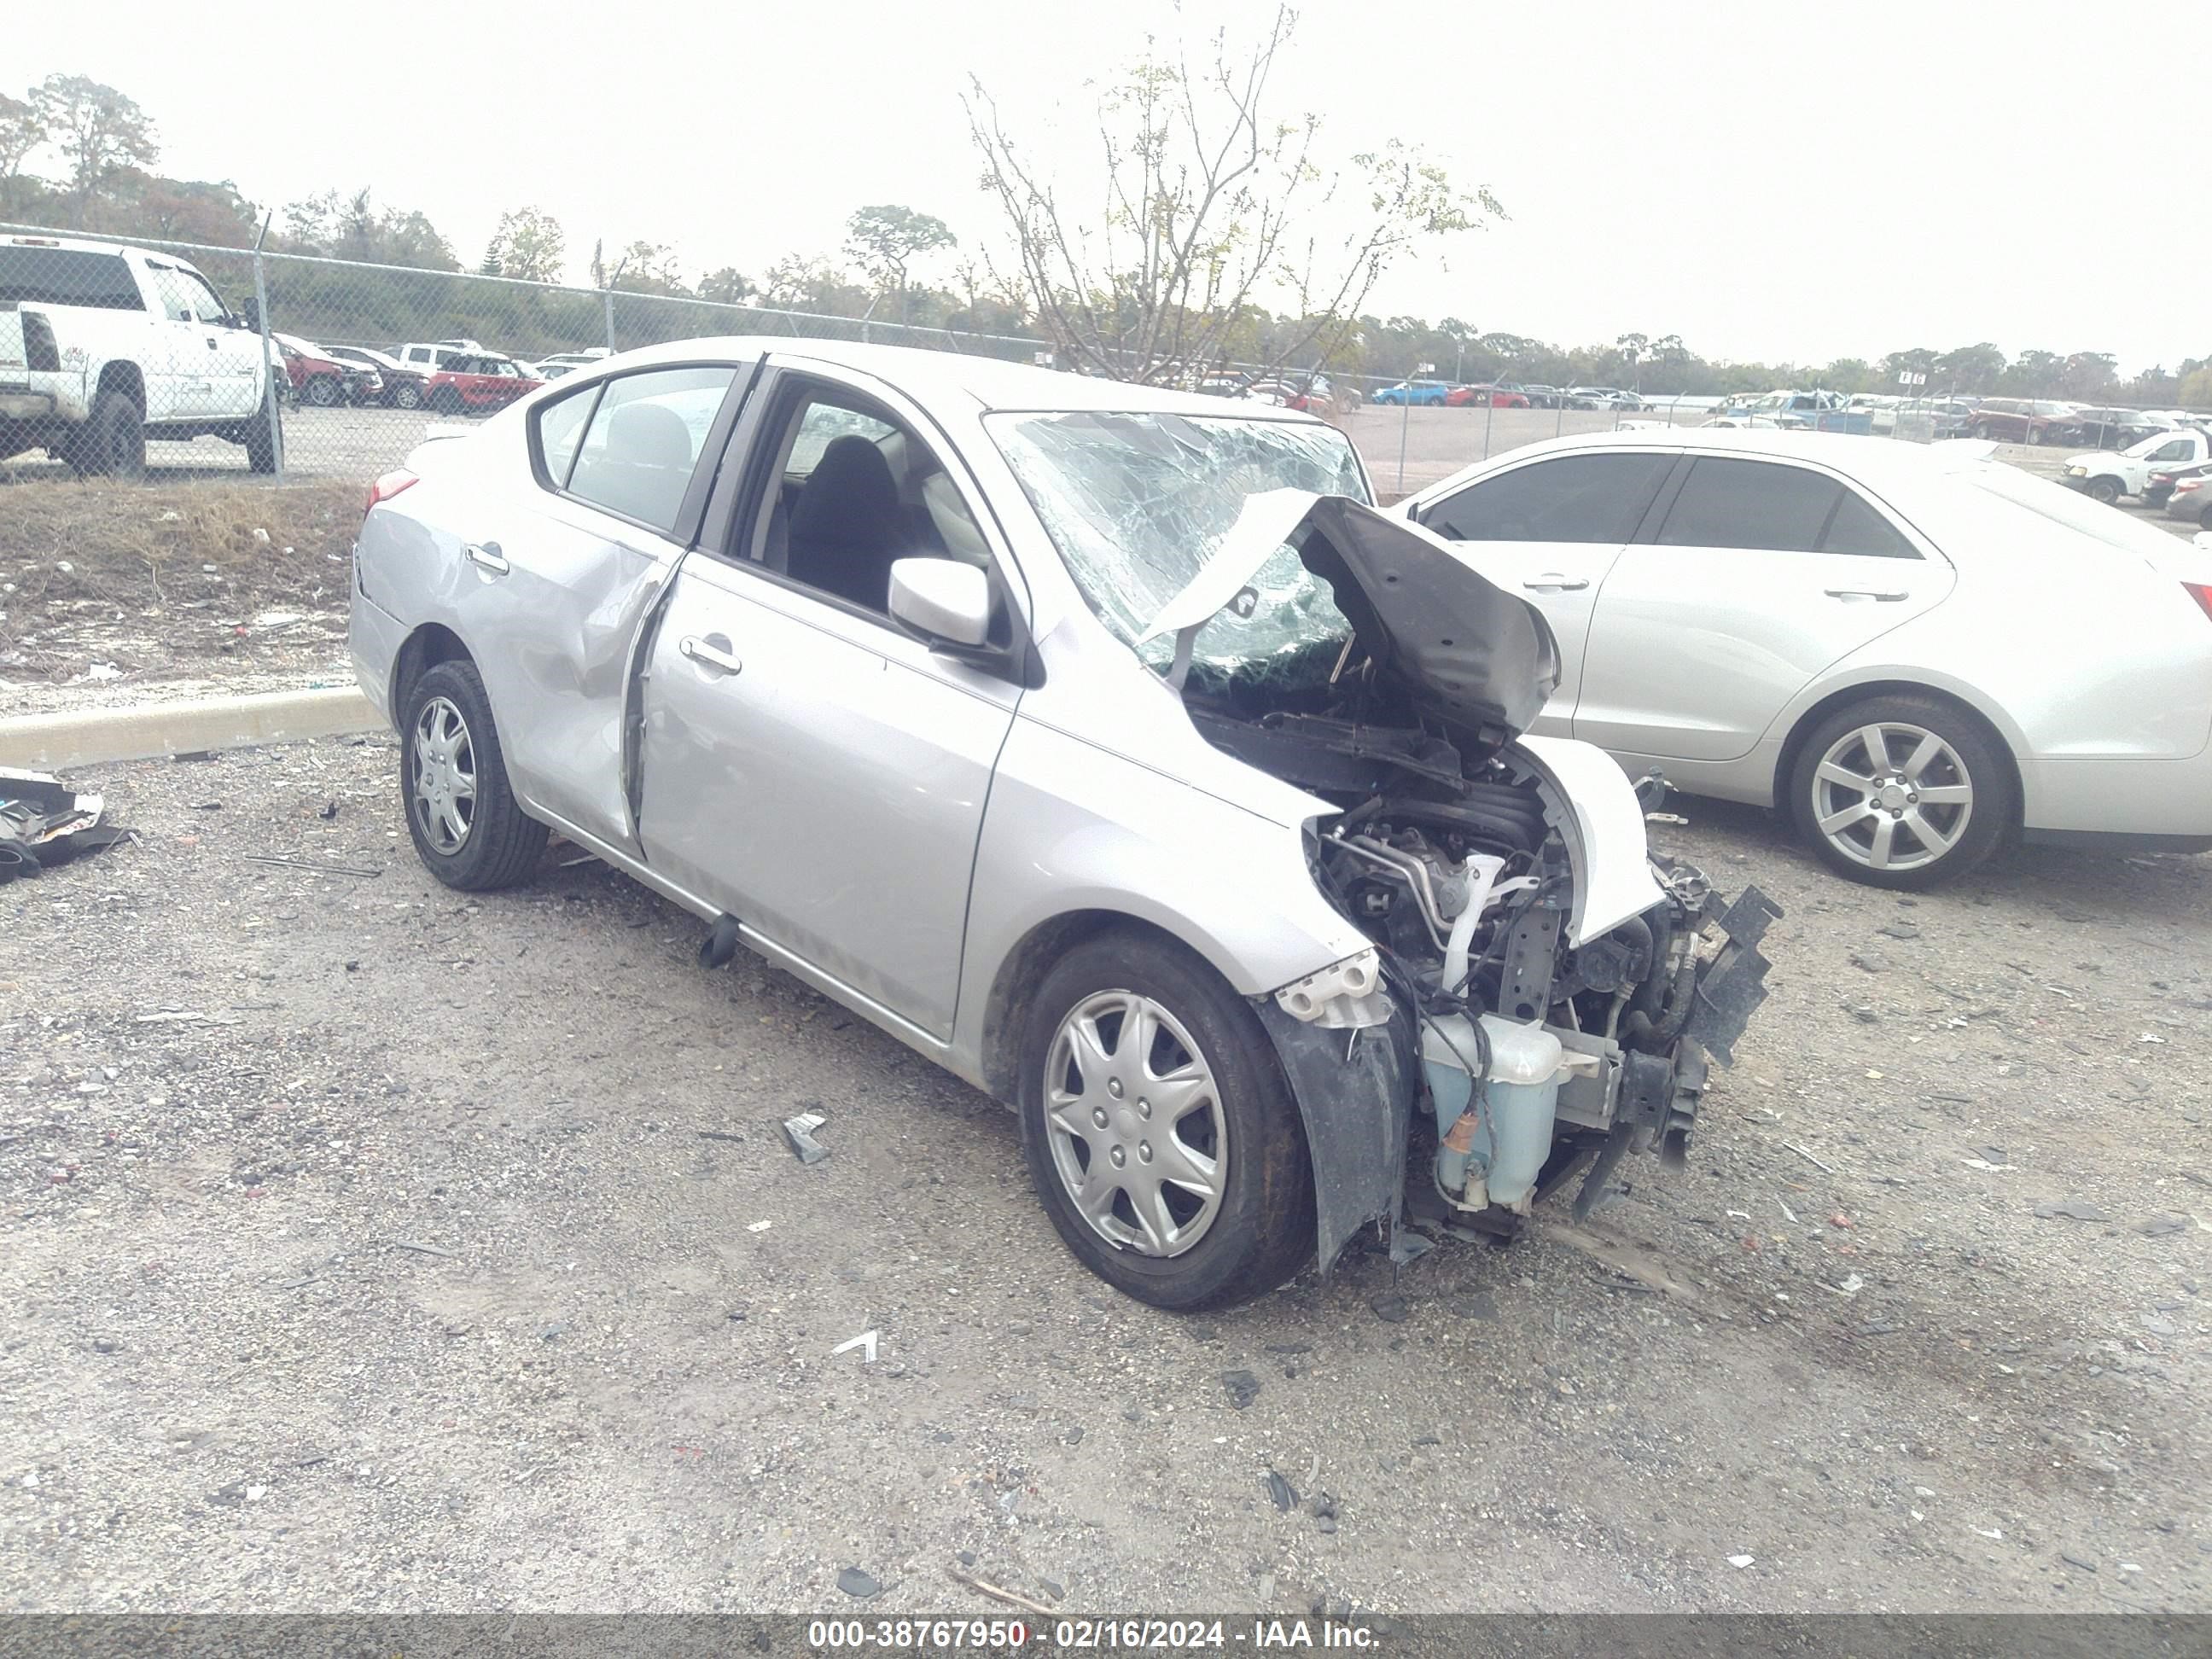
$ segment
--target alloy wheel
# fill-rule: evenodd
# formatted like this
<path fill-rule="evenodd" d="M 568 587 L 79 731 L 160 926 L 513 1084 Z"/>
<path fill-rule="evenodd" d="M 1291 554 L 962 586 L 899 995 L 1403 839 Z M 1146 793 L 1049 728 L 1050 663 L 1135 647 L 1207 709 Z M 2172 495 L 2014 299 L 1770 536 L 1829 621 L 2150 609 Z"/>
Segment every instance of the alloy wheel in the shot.
<path fill-rule="evenodd" d="M 1830 746 L 1813 775 L 1814 815 L 1820 834 L 1845 858 L 1872 869 L 1893 872 L 1926 867 L 1948 854 L 1966 833 L 1975 805 L 1973 781 L 1954 748 L 1938 733 L 1911 723 L 1880 720 L 1849 731 Z"/>
<path fill-rule="evenodd" d="M 1044 1093 L 1045 1120 L 1054 1167 L 1076 1210 L 1093 1232 L 1115 1246 L 1158 1258 L 1181 1255 L 1200 1242 L 1219 1213 L 1228 1156 L 1225 1120 L 1211 1067 L 1184 1026 L 1162 1004 L 1135 992 L 1112 988 L 1089 995 L 1064 1016 L 1048 1052 Z"/>
<path fill-rule="evenodd" d="M 458 853 L 465 843 L 474 819 L 477 792 L 473 745 L 465 718 L 453 702 L 441 696 L 426 702 L 413 728 L 413 781 L 410 805 L 423 832 L 435 850 L 445 856 Z"/>

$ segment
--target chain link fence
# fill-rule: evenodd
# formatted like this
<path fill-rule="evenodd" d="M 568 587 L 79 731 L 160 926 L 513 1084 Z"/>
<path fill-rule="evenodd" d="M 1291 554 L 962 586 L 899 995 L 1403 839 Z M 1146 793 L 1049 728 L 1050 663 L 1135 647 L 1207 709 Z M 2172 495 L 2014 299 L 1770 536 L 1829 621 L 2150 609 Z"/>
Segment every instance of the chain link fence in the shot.
<path fill-rule="evenodd" d="M 434 426 L 487 416 L 539 385 L 627 348 L 698 336 L 761 333 L 909 345 L 1026 362 L 1050 361 L 1048 342 L 698 300 L 146 239 L 83 238 L 35 227 L 0 224 L 0 465 L 100 475 L 367 480 L 398 465 Z M 1190 379 L 1194 389 L 1307 409 L 1346 429 L 1362 451 L 1378 489 L 1394 496 L 1530 441 L 1638 424 L 1803 426 L 1921 441 L 1983 431 L 2002 441 L 2103 443 L 2127 434 L 2110 421 L 2087 434 L 2033 419 L 2038 404 L 1954 394 L 1850 399 L 1815 391 L 1733 401 L 1601 388 L 1455 383 L 1425 364 L 1393 378 L 1231 363 Z"/>
<path fill-rule="evenodd" d="M 145 239 L 120 242 L 10 224 L 0 227 L 0 463 L 49 464 L 93 475 L 173 478 L 250 475 L 366 481 L 398 465 L 435 424 L 485 417 L 538 386 L 619 350 L 702 335 L 760 334 L 893 343 L 1031 362 L 1048 349 L 1043 341 L 659 295 Z"/>

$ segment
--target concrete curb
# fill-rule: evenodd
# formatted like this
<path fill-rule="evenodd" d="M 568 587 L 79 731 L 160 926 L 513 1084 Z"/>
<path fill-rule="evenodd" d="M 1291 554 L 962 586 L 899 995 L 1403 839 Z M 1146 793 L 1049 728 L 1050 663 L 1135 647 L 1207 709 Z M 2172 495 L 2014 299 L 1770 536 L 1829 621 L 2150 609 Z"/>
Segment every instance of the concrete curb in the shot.
<path fill-rule="evenodd" d="M 354 687 L 241 696 L 0 719 L 0 765 L 46 771 L 179 754 L 199 752 L 380 730 L 386 725 L 386 717 Z"/>

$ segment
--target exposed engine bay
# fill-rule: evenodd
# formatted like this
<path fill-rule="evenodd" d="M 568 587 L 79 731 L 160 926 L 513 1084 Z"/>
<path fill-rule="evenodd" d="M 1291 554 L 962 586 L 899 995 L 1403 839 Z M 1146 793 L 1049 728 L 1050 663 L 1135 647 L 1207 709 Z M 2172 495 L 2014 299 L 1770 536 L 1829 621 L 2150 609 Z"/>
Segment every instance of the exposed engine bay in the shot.
<path fill-rule="evenodd" d="M 1655 1149 L 1679 1164 L 1688 1146 L 1711 1059 L 1725 1062 L 1765 989 L 1759 940 L 1780 910 L 1753 888 L 1724 902 L 1695 867 L 1648 854 L 1643 827 L 1666 789 L 1656 774 L 1636 786 L 1601 752 L 1571 740 L 1522 737 L 1556 682 L 1556 647 L 1540 614 L 1414 532 L 1357 503 L 1318 497 L 1285 538 L 1352 626 L 1326 653 L 1276 653 L 1262 673 L 1190 672 L 1200 606 L 1182 613 L 1170 680 L 1208 743 L 1335 807 L 1307 824 L 1308 864 L 1317 886 L 1375 949 L 1275 994 L 1276 1005 L 1306 1032 L 1276 1031 L 1315 1148 L 1324 1265 L 1359 1221 L 1387 1219 L 1397 1260 L 1428 1248 L 1407 1214 L 1510 1236 L 1539 1198 L 1590 1164 L 1575 1207 L 1585 1214 L 1629 1150 Z M 1377 1146 L 1352 1146 L 1312 1096 L 1379 1087 L 1407 1097 L 1396 1188 L 1384 1203 L 1376 1185 L 1332 1209 L 1327 1164 L 1376 1157 Z M 1394 1062 L 1362 1069 L 1362 1039 L 1395 1046 Z M 1316 1032 L 1336 1042 L 1326 1058 L 1314 1048 Z"/>

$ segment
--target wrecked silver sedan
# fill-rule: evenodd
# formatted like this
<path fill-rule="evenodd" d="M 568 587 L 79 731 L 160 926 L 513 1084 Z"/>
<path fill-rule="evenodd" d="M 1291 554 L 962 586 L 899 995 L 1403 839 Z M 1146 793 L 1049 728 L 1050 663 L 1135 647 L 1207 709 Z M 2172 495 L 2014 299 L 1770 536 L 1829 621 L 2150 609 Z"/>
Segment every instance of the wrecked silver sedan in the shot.
<path fill-rule="evenodd" d="M 1537 611 L 1491 585 L 1430 532 L 1380 513 L 1345 435 L 1305 415 L 946 355 L 809 342 L 720 338 L 631 352 L 545 388 L 465 437 L 430 441 L 375 487 L 358 542 L 350 641 L 361 683 L 401 734 L 399 782 L 414 845 L 441 881 L 476 891 L 527 878 L 551 829 L 709 921 L 708 964 L 746 945 L 1015 1109 L 1042 1201 L 1067 1246 L 1101 1277 L 1148 1303 L 1188 1310 L 1250 1298 L 1365 1233 L 1406 1261 L 1444 1220 L 1510 1232 L 1539 1195 L 1595 1158 L 1587 1194 L 1632 1147 L 1682 1152 L 1705 1079 L 1762 995 L 1764 899 L 1719 900 L 1696 871 L 1650 858 L 1638 788 L 1596 749 L 1524 734 L 1557 679 L 1556 644 Z"/>

